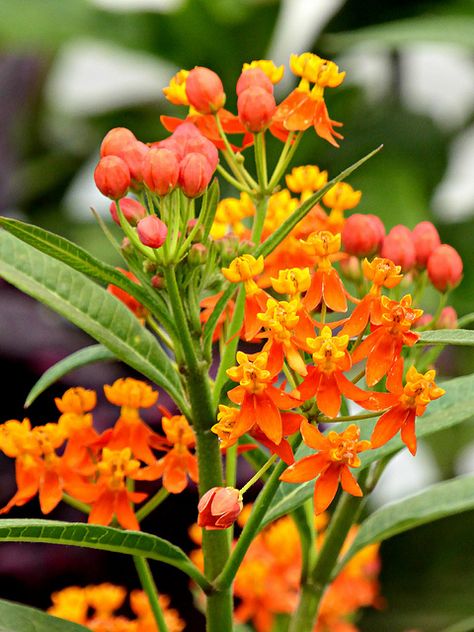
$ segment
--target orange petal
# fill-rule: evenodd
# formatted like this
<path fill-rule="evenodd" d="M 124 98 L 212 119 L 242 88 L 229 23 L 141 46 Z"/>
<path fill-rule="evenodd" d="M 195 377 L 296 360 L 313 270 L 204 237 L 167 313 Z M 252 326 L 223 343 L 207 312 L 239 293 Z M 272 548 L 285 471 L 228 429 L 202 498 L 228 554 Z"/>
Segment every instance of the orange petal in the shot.
<path fill-rule="evenodd" d="M 410 411 L 400 406 L 395 406 L 381 416 L 377 422 L 370 440 L 374 449 L 380 447 L 386 443 L 398 432 L 405 421 Z"/>
<path fill-rule="evenodd" d="M 360 388 L 354 384 L 344 376 L 342 372 L 336 371 L 334 375 L 340 391 L 342 393 L 348 398 L 355 402 L 359 402 L 367 399 L 369 393 Z"/>
<path fill-rule="evenodd" d="M 341 396 L 339 387 L 333 374 L 326 375 L 324 373 L 316 396 L 317 404 L 320 410 L 326 415 L 331 418 L 335 418 L 339 412 L 341 404 Z"/>
<path fill-rule="evenodd" d="M 255 416 L 254 420 L 266 436 L 277 445 L 281 442 L 283 434 L 281 415 L 275 403 L 265 394 L 254 396 L 254 406 Z"/>
<path fill-rule="evenodd" d="M 290 93 L 278 107 L 274 116 L 274 121 L 282 121 L 285 129 L 291 131 L 305 130 L 312 126 L 316 107 L 316 102 L 311 98 L 307 92 L 296 89 Z"/>
<path fill-rule="evenodd" d="M 315 513 L 319 514 L 326 510 L 333 500 L 336 494 L 338 488 L 340 471 L 340 466 L 336 464 L 331 464 L 327 470 L 321 474 L 316 483 L 314 493 L 314 499 Z"/>
<path fill-rule="evenodd" d="M 369 295 L 366 295 L 358 305 L 356 306 L 348 320 L 341 331 L 341 335 L 348 335 L 351 337 L 360 334 L 365 328 L 369 321 L 371 301 Z"/>
<path fill-rule="evenodd" d="M 327 450 L 329 445 L 328 439 L 321 433 L 317 427 L 312 425 L 305 419 L 302 423 L 300 428 L 304 443 L 310 447 L 316 450 Z"/>
<path fill-rule="evenodd" d="M 401 438 L 413 456 L 415 455 L 417 450 L 417 443 L 415 431 L 415 410 L 409 410 L 409 414 L 401 429 Z"/>
<path fill-rule="evenodd" d="M 163 476 L 163 486 L 171 493 L 177 494 L 183 491 L 186 487 L 188 482 L 186 472 L 178 456 L 172 451 L 164 457 L 165 465 Z"/>
<path fill-rule="evenodd" d="M 283 436 L 289 436 L 293 434 L 298 431 L 300 427 L 302 422 L 305 421 L 305 417 L 297 413 L 292 413 L 288 412 L 286 413 L 281 413 L 283 432 Z"/>
<path fill-rule="evenodd" d="M 49 513 L 58 505 L 62 498 L 62 487 L 57 472 L 50 470 L 46 470 L 43 479 L 40 484 L 39 495 L 40 506 L 42 513 L 46 514 Z"/>
<path fill-rule="evenodd" d="M 361 489 L 353 475 L 346 464 L 341 469 L 341 485 L 344 490 L 348 493 L 354 496 L 363 496 L 363 493 Z"/>
<path fill-rule="evenodd" d="M 132 508 L 131 503 L 126 490 L 122 490 L 115 493 L 115 514 L 120 525 L 124 528 L 130 530 L 140 530 L 140 527 L 134 512 Z"/>
<path fill-rule="evenodd" d="M 298 349 L 290 342 L 285 348 L 285 354 L 288 361 L 289 366 L 298 374 L 302 376 L 306 376 L 307 372 L 306 365 Z"/>
<path fill-rule="evenodd" d="M 336 312 L 347 312 L 347 302 L 343 285 L 336 270 L 333 269 L 329 272 L 323 273 L 323 281 L 322 292 L 325 303 L 331 309 Z"/>
<path fill-rule="evenodd" d="M 323 293 L 323 273 L 318 270 L 312 275 L 311 284 L 303 300 L 303 304 L 308 311 L 312 311 L 321 301 Z"/>
<path fill-rule="evenodd" d="M 305 482 L 311 480 L 317 476 L 328 467 L 328 460 L 326 455 L 320 454 L 315 454 L 302 458 L 301 460 L 287 468 L 280 477 L 280 480 L 291 483 L 296 483 Z"/>
<path fill-rule="evenodd" d="M 114 492 L 107 489 L 100 495 L 97 501 L 93 505 L 87 521 L 92 524 L 98 524 L 106 526 L 109 525 L 112 520 L 114 513 Z"/>
<path fill-rule="evenodd" d="M 381 381 L 379 380 L 388 373 L 394 361 L 394 357 L 397 341 L 392 335 L 385 333 L 379 337 L 377 342 L 368 356 L 366 370 L 366 383 L 370 387 Z"/>

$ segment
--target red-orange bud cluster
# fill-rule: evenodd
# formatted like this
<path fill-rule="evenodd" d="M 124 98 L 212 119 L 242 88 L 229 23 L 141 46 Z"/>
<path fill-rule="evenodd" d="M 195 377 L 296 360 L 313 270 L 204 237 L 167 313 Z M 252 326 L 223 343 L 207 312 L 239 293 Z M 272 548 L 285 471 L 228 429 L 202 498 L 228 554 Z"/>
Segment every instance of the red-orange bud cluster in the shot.
<path fill-rule="evenodd" d="M 247 69 L 242 73 L 237 83 L 236 89 L 238 97 L 237 107 L 239 119 L 246 129 L 253 133 L 258 133 L 264 131 L 270 124 L 276 109 L 276 103 L 273 94 L 273 85 L 265 73 L 259 68 Z"/>
<path fill-rule="evenodd" d="M 392 261 L 397 265 L 400 265 L 404 272 L 408 271 L 413 268 L 416 262 L 416 254 L 415 247 L 411 231 L 405 225 L 397 225 L 390 230 L 383 242 L 381 256 Z"/>
<path fill-rule="evenodd" d="M 412 232 L 413 243 L 415 247 L 417 264 L 421 267 L 426 267 L 430 255 L 437 247 L 441 245 L 441 241 L 437 230 L 431 222 L 427 221 L 423 221 L 416 225 Z"/>
<path fill-rule="evenodd" d="M 116 156 L 122 159 L 127 165 L 132 179 L 139 181 L 142 177 L 142 163 L 145 156 L 148 151 L 147 145 L 137 140 L 134 134 L 126 128 L 114 128 L 107 133 L 102 142 L 100 152 L 101 157 L 110 156 Z"/>
<path fill-rule="evenodd" d="M 179 164 L 175 153 L 171 150 L 164 147 L 159 148 L 154 148 L 150 149 L 143 162 L 143 180 L 147 187 L 154 193 L 160 196 L 166 195 L 174 189 L 178 181 L 179 169 Z"/>

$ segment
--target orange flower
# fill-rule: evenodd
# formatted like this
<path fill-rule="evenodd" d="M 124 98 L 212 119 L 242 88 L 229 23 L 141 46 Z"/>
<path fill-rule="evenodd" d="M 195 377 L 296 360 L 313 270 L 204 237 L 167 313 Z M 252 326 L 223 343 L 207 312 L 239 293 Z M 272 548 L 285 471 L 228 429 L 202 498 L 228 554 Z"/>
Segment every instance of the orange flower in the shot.
<path fill-rule="evenodd" d="M 347 348 L 349 337 L 345 335 L 332 336 L 332 332 L 330 326 L 324 326 L 319 337 L 307 339 L 308 345 L 312 352 L 314 366 L 307 366 L 308 374 L 295 392 L 305 401 L 315 396 L 318 408 L 329 417 L 334 418 L 339 412 L 341 404 L 341 393 L 353 401 L 361 401 L 369 395 L 347 379 L 342 373 L 351 368 L 351 360 Z"/>
<path fill-rule="evenodd" d="M 411 308 L 412 299 L 410 295 L 405 295 L 400 302 L 392 300 L 385 296 L 381 296 L 381 310 L 380 325 L 373 326 L 373 330 L 355 350 L 352 357 L 355 364 L 367 356 L 366 375 L 367 386 L 373 386 L 385 375 L 387 375 L 387 388 L 390 390 L 394 384 L 400 383 L 403 370 L 403 360 L 401 353 L 403 345 L 412 346 L 417 342 L 420 335 L 410 330 L 415 321 L 423 314 L 423 310 Z"/>
<path fill-rule="evenodd" d="M 280 410 L 293 408 L 301 403 L 296 397 L 289 395 L 272 385 L 277 378 L 267 369 L 268 359 L 268 353 L 264 352 L 248 355 L 239 351 L 236 356 L 238 365 L 227 370 L 227 374 L 232 381 L 240 382 L 240 385 L 230 390 L 227 394 L 231 401 L 241 405 L 240 412 L 230 436 L 231 440 L 248 432 L 255 424 L 276 446 L 281 443 L 283 436 L 283 424 Z"/>
<path fill-rule="evenodd" d="M 334 498 L 340 481 L 343 489 L 348 493 L 355 496 L 363 496 L 362 491 L 348 467 L 359 467 L 361 462 L 358 453 L 371 447 L 370 441 L 359 441 L 360 430 L 354 423 L 341 433 L 331 431 L 325 436 L 315 427 L 305 421 L 301 424 L 301 432 L 305 443 L 310 447 L 317 450 L 316 454 L 305 457 L 288 468 L 279 479 L 291 483 L 306 482 L 318 476 L 314 493 L 315 512 L 318 514 L 326 510 Z"/>
<path fill-rule="evenodd" d="M 32 428 L 29 420 L 25 418 L 22 422 L 15 420 L 9 420 L 0 426 L 0 448 L 8 457 L 15 458 L 16 480 L 18 491 L 0 512 L 5 514 L 14 506 L 22 506 L 38 493 L 41 511 L 46 514 L 52 511 L 62 499 L 63 489 L 80 478 L 66 467 L 61 457 L 56 454 L 56 450 L 64 443 L 66 436 L 62 429 L 56 424 L 52 423 Z"/>
<path fill-rule="evenodd" d="M 328 171 L 322 171 L 315 165 L 307 165 L 293 168 L 290 174 L 286 175 L 286 182 L 287 186 L 292 192 L 301 194 L 300 195 L 301 202 L 305 200 L 309 197 L 316 191 L 320 189 L 327 184 L 328 178 Z"/>
<path fill-rule="evenodd" d="M 223 294 L 223 292 L 219 292 L 219 293 L 205 298 L 201 300 L 200 306 L 202 310 L 200 314 L 200 321 L 203 325 L 208 321 L 214 310 L 219 300 Z M 222 334 L 224 325 L 226 321 L 231 319 L 235 308 L 235 302 L 231 299 L 217 321 L 216 327 L 214 330 L 212 340 L 214 342 L 218 341 Z"/>
<path fill-rule="evenodd" d="M 332 266 L 331 259 L 339 253 L 341 246 L 341 238 L 340 234 L 334 235 L 328 231 L 318 231 L 320 232 L 311 233 L 306 241 L 300 240 L 301 245 L 305 251 L 310 253 L 317 258 L 317 270 L 313 275 L 311 285 L 304 299 L 307 309 L 311 310 L 318 306 L 322 300 L 331 310 L 339 312 L 343 312 L 347 311 L 347 304 L 344 287 L 337 272 Z"/>
<path fill-rule="evenodd" d="M 231 262 L 228 268 L 223 268 L 222 273 L 227 280 L 233 283 L 238 283 L 243 282 L 246 294 L 244 312 L 243 336 L 246 341 L 252 340 L 261 328 L 261 322 L 258 320 L 257 313 L 265 311 L 267 299 L 271 297 L 255 283 L 254 277 L 262 273 L 264 268 L 264 259 L 261 255 L 257 260 L 251 254 L 246 254 L 237 257 Z"/>
<path fill-rule="evenodd" d="M 120 416 L 114 427 L 109 440 L 108 448 L 115 450 L 130 446 L 133 456 L 149 464 L 156 462 L 156 458 L 149 447 L 160 447 L 162 442 L 160 438 L 139 416 L 139 408 L 151 408 L 158 400 L 158 393 L 152 389 L 149 385 L 142 381 L 131 378 L 120 378 L 111 385 L 105 385 L 104 390 L 107 400 L 113 404 L 121 407 Z"/>
<path fill-rule="evenodd" d="M 362 268 L 364 275 L 367 279 L 372 281 L 372 286 L 367 294 L 355 308 L 344 327 L 341 333 L 351 336 L 357 335 L 364 331 L 369 321 L 373 324 L 379 325 L 381 321 L 381 311 L 380 300 L 382 286 L 391 289 L 399 284 L 404 276 L 400 274 L 401 266 L 396 266 L 391 260 L 377 257 L 370 262 L 366 258 L 362 263 Z"/>
<path fill-rule="evenodd" d="M 127 479 L 137 480 L 141 462 L 132 458 L 132 452 L 129 446 L 119 450 L 113 450 L 109 448 L 104 448 L 100 460 L 97 464 L 97 471 L 98 477 L 96 481 L 82 484 L 71 488 L 71 493 L 75 498 L 92 505 L 87 522 L 94 524 L 109 525 L 115 516 L 120 525 L 126 529 L 139 530 L 140 528 L 133 509 L 133 503 L 142 502 L 148 494 L 128 491 L 127 486 Z"/>
<path fill-rule="evenodd" d="M 436 385 L 434 381 L 436 374 L 435 370 L 430 370 L 423 374 L 418 372 L 415 367 L 411 365 L 406 374 L 406 382 L 404 388 L 401 382 L 392 387 L 390 393 L 373 393 L 369 399 L 361 403 L 364 408 L 375 410 L 390 407 L 378 420 L 372 433 L 371 442 L 373 448 L 381 447 L 400 431 L 402 440 L 414 456 L 417 448 L 415 429 L 415 420 L 424 414 L 427 406 L 430 402 L 444 395 L 445 391 Z"/>
<path fill-rule="evenodd" d="M 278 107 L 274 119 L 274 127 L 288 131 L 303 131 L 313 125 L 317 134 L 338 148 L 335 138 L 342 139 L 342 135 L 336 132 L 334 128 L 343 125 L 330 119 L 324 100 L 324 88 L 329 87 L 338 87 L 342 82 L 346 73 L 340 73 L 336 64 L 330 61 L 325 60 L 311 53 L 304 53 L 300 56 L 292 55 L 290 59 L 290 67 L 294 73 L 302 78 L 297 88 L 291 92 Z"/>
<path fill-rule="evenodd" d="M 353 189 L 352 186 L 344 182 L 339 182 L 330 189 L 324 196 L 322 202 L 331 209 L 328 221 L 328 230 L 334 233 L 341 233 L 345 222 L 344 215 L 344 211 L 354 208 L 360 201 L 362 193 Z"/>
<path fill-rule="evenodd" d="M 186 488 L 189 476 L 194 482 L 198 482 L 198 469 L 196 456 L 190 452 L 190 448 L 195 446 L 195 434 L 189 423 L 183 415 L 170 415 L 166 410 L 161 422 L 166 436 L 166 442 L 159 449 L 168 450 L 167 454 L 147 467 L 143 468 L 136 476 L 141 480 L 155 480 L 163 476 L 163 485 L 170 493 L 179 493 Z"/>

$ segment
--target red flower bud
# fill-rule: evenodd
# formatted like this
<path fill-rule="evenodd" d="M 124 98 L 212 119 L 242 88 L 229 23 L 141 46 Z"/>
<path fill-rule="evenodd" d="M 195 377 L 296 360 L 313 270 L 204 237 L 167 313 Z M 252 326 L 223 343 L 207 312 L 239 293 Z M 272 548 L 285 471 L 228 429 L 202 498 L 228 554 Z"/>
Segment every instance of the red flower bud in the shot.
<path fill-rule="evenodd" d="M 146 215 L 146 210 L 141 203 L 132 198 L 122 198 L 120 201 L 120 208 L 125 217 L 130 224 L 134 225 Z M 120 226 L 120 223 L 118 215 L 116 202 L 112 202 L 110 205 L 110 211 L 113 221 Z"/>
<path fill-rule="evenodd" d="M 178 160 L 174 152 L 169 149 L 163 148 L 150 149 L 145 158 L 143 164 L 143 181 L 151 191 L 161 196 L 167 195 L 174 189 L 178 181 L 179 169 L 179 165 Z"/>
<path fill-rule="evenodd" d="M 236 92 L 238 97 L 245 90 L 251 87 L 259 87 L 273 95 L 273 85 L 269 77 L 258 67 L 245 70 L 240 76 L 236 85 Z"/>
<path fill-rule="evenodd" d="M 187 155 L 180 163 L 179 180 L 179 185 L 186 196 L 190 198 L 194 198 L 200 196 L 204 191 L 208 185 L 212 177 L 213 172 L 205 156 L 200 153 L 194 152 Z"/>
<path fill-rule="evenodd" d="M 137 230 L 138 236 L 142 244 L 155 249 L 161 247 L 165 241 L 168 230 L 166 225 L 164 222 L 154 215 L 149 215 L 137 223 Z"/>
<path fill-rule="evenodd" d="M 412 232 L 412 236 L 415 247 L 417 264 L 422 267 L 426 267 L 428 259 L 431 254 L 441 243 L 441 241 L 437 230 L 431 222 L 427 221 L 423 221 L 416 225 Z"/>
<path fill-rule="evenodd" d="M 458 325 L 457 316 L 455 309 L 451 306 L 446 306 L 448 307 L 443 308 L 436 324 L 436 329 L 456 329 Z"/>
<path fill-rule="evenodd" d="M 454 248 L 446 244 L 442 244 L 435 249 L 431 254 L 427 263 L 427 269 L 429 278 L 434 287 L 442 292 L 457 286 L 462 278 L 463 266 L 462 259 Z"/>
<path fill-rule="evenodd" d="M 134 134 L 126 128 L 114 128 L 107 133 L 102 142 L 100 150 L 101 157 L 109 156 L 113 155 L 122 158 L 129 168 L 131 177 L 135 180 L 140 181 L 142 177 L 142 165 L 143 159 L 148 151 L 147 145 L 137 140 Z"/>
<path fill-rule="evenodd" d="M 198 505 L 199 516 L 198 517 L 198 525 L 208 530 L 218 530 L 225 529 L 231 526 L 242 511 L 243 505 L 239 490 L 231 487 L 213 487 L 204 494 L 201 498 Z"/>
<path fill-rule="evenodd" d="M 116 156 L 107 156 L 101 158 L 94 172 L 94 179 L 97 187 L 103 195 L 115 200 L 122 198 L 125 194 L 130 186 L 131 182 L 131 178 L 129 169 L 126 163 L 120 158 Z"/>
<path fill-rule="evenodd" d="M 341 259 L 339 263 L 342 271 L 345 277 L 349 280 L 356 282 L 360 281 L 361 277 L 361 266 L 360 262 L 358 258 L 354 256 L 351 256 L 346 259 Z"/>
<path fill-rule="evenodd" d="M 266 129 L 271 121 L 276 109 L 276 104 L 273 94 L 260 87 L 250 87 L 240 93 L 237 104 L 238 113 L 239 119 L 246 129 L 253 133 L 257 133 Z"/>
<path fill-rule="evenodd" d="M 186 94 L 191 106 L 201 114 L 208 114 L 215 113 L 224 106 L 226 96 L 224 92 L 222 81 L 216 73 L 207 68 L 198 66 L 190 71 L 186 79 Z"/>
<path fill-rule="evenodd" d="M 393 227 L 384 240 L 382 245 L 381 256 L 391 260 L 397 265 L 401 266 L 404 272 L 410 270 L 416 264 L 416 254 L 411 231 L 406 226 L 400 225 Z"/>
<path fill-rule="evenodd" d="M 217 166 L 219 158 L 217 149 L 212 142 L 202 135 L 196 127 L 190 123 L 184 123 L 177 128 L 172 137 L 175 141 L 181 145 L 182 159 L 189 154 L 196 152 L 202 154 L 208 162 L 213 173 Z"/>
<path fill-rule="evenodd" d="M 342 241 L 345 251 L 350 254 L 359 257 L 366 257 L 374 254 L 379 251 L 385 236 L 385 229 L 383 224 L 379 217 L 371 214 L 366 215 L 357 213 L 350 216 L 345 223 L 342 232 Z"/>

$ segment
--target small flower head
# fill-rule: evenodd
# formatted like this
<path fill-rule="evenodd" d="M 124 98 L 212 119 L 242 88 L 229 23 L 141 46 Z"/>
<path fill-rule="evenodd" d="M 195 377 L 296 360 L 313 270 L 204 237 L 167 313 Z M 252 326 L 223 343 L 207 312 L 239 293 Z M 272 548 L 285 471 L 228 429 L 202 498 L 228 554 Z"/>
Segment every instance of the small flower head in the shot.
<path fill-rule="evenodd" d="M 350 467 L 360 467 L 361 463 L 360 459 L 358 455 L 361 452 L 371 448 L 371 441 L 364 440 L 360 441 L 360 429 L 356 424 L 352 424 L 341 433 L 330 431 L 327 435 L 328 446 L 327 450 L 329 459 L 335 463 L 347 464 Z"/>
<path fill-rule="evenodd" d="M 150 149 L 143 162 L 143 180 L 147 187 L 154 193 L 160 196 L 165 196 L 173 190 L 177 184 L 179 173 L 179 165 L 177 157 L 175 153 L 169 149 L 161 147 Z"/>
<path fill-rule="evenodd" d="M 426 267 L 427 262 L 431 254 L 437 247 L 441 245 L 439 234 L 435 226 L 430 221 L 423 221 L 416 225 L 412 232 L 412 237 L 415 248 L 417 264 L 421 267 Z"/>
<path fill-rule="evenodd" d="M 271 278 L 272 287 L 277 292 L 281 294 L 287 294 L 291 297 L 303 292 L 307 291 L 311 283 L 311 276 L 308 268 L 291 268 L 291 269 L 278 270 L 278 278 Z"/>
<path fill-rule="evenodd" d="M 271 372 L 267 370 L 268 356 L 268 352 L 262 352 L 251 355 L 238 351 L 236 357 L 238 365 L 227 370 L 227 374 L 230 379 L 239 383 L 248 393 L 257 394 L 264 392 L 272 380 Z"/>
<path fill-rule="evenodd" d="M 192 152 L 187 154 L 179 164 L 179 173 L 178 182 L 181 189 L 186 196 L 190 198 L 196 198 L 203 194 L 210 182 L 213 174 L 213 170 L 205 156 L 201 153 L 197 152 Z"/>
<path fill-rule="evenodd" d="M 202 114 L 210 114 L 216 112 L 224 106 L 226 98 L 221 80 L 216 73 L 207 68 L 197 66 L 189 72 L 186 78 L 185 88 L 187 97 L 190 105 L 198 112 Z"/>
<path fill-rule="evenodd" d="M 128 222 L 133 225 L 137 225 L 135 224 L 146 215 L 146 210 L 141 203 L 132 198 L 125 197 L 120 200 L 120 209 Z M 120 225 L 117 207 L 117 202 L 111 202 L 109 209 L 113 220 L 116 224 Z"/>
<path fill-rule="evenodd" d="M 380 250 L 385 234 L 385 229 L 381 220 L 377 216 L 369 214 L 359 214 L 357 213 L 350 216 L 345 222 L 342 233 L 342 241 L 345 251 L 350 254 L 359 257 L 364 257 L 372 255 Z"/>
<path fill-rule="evenodd" d="M 306 240 L 299 240 L 305 252 L 318 258 L 318 268 L 324 271 L 328 271 L 332 268 L 331 263 L 330 256 L 339 253 L 341 246 L 341 233 L 334 234 L 329 231 L 319 231 L 310 234 Z"/>
<path fill-rule="evenodd" d="M 332 336 L 332 331 L 328 325 L 322 328 L 320 336 L 313 338 L 308 338 L 307 343 L 311 351 L 314 363 L 317 368 L 324 373 L 332 373 L 336 370 L 345 369 L 347 362 L 347 348 L 349 341 L 349 335 Z"/>
<path fill-rule="evenodd" d="M 290 67 L 293 73 L 310 83 L 312 83 L 321 88 L 330 87 L 336 87 L 341 84 L 345 76 L 346 72 L 339 72 L 338 66 L 334 62 L 323 59 L 312 53 L 307 52 L 300 55 L 291 54 L 290 59 Z"/>
<path fill-rule="evenodd" d="M 323 203 L 330 209 L 341 211 L 352 209 L 359 204 L 362 195 L 361 191 L 355 190 L 347 183 L 343 182 L 339 182 L 326 193 L 323 197 Z"/>
<path fill-rule="evenodd" d="M 216 530 L 225 529 L 231 526 L 235 521 L 242 510 L 243 506 L 242 498 L 239 490 L 231 487 L 214 487 L 209 490 L 202 496 L 199 502 L 198 507 L 199 514 L 198 519 L 198 525 L 208 530 Z"/>
<path fill-rule="evenodd" d="M 104 583 L 99 585 L 93 585 L 86 587 L 85 592 L 88 603 L 96 612 L 96 616 L 99 618 L 105 618 L 109 617 L 122 606 L 126 596 L 126 592 L 125 588 L 108 583 Z"/>
<path fill-rule="evenodd" d="M 101 478 L 101 482 L 106 483 L 109 489 L 116 491 L 125 489 L 126 483 L 126 478 L 134 476 L 140 468 L 140 462 L 132 457 L 132 453 L 131 448 L 127 447 L 120 450 L 112 450 L 108 448 L 103 448 L 101 459 L 97 464 L 97 468 Z"/>
<path fill-rule="evenodd" d="M 111 385 L 104 385 L 104 391 L 108 401 L 117 406 L 137 409 L 142 408 L 149 408 L 155 404 L 158 398 L 158 393 L 151 388 L 151 386 L 144 382 L 133 378 L 120 378 Z"/>
<path fill-rule="evenodd" d="M 276 103 L 273 94 L 261 87 L 257 86 L 253 86 L 246 89 L 241 92 L 238 98 L 237 106 L 239 119 L 243 126 L 251 133 L 258 133 L 263 131 L 270 125 L 273 116 L 276 110 Z"/>
<path fill-rule="evenodd" d="M 391 335 L 398 336 L 405 332 L 409 331 L 416 321 L 423 315 L 423 309 L 415 309 L 411 307 L 412 301 L 412 297 L 408 294 L 403 297 L 400 302 L 390 299 L 386 296 L 381 296 L 381 316 L 382 326 L 388 329 Z"/>
<path fill-rule="evenodd" d="M 169 417 L 163 416 L 162 421 L 163 431 L 164 431 L 169 442 L 175 446 L 188 447 L 194 446 L 195 442 L 195 435 L 193 430 L 186 418 L 182 415 L 176 415 Z"/>
<path fill-rule="evenodd" d="M 322 171 L 315 165 L 307 165 L 293 168 L 290 174 L 286 175 L 286 183 L 288 188 L 294 193 L 309 194 L 317 191 L 327 184 L 328 178 L 328 171 Z"/>
<path fill-rule="evenodd" d="M 134 134 L 129 130 L 125 128 L 114 128 L 108 132 L 101 145 L 100 154 L 102 158 L 108 156 L 115 156 L 121 158 L 126 164 L 129 169 L 131 178 L 140 182 L 142 175 L 142 163 L 144 158 L 148 151 L 148 146 L 137 140 Z"/>
<path fill-rule="evenodd" d="M 219 405 L 219 411 L 217 415 L 217 423 L 212 426 L 211 431 L 219 437 L 222 447 L 228 447 L 233 444 L 236 440 L 231 440 L 230 437 L 235 426 L 240 409 L 223 405 Z"/>
<path fill-rule="evenodd" d="M 460 282 L 462 278 L 463 268 L 463 262 L 457 251 L 451 246 L 446 244 L 442 244 L 435 249 L 429 257 L 427 264 L 428 275 L 431 282 L 436 289 L 442 292 L 455 288 Z"/>
<path fill-rule="evenodd" d="M 114 200 L 122 198 L 128 190 L 131 184 L 131 178 L 130 171 L 126 163 L 119 157 L 110 155 L 101 158 L 94 171 L 94 178 L 96 186 L 102 194 Z"/>
<path fill-rule="evenodd" d="M 140 220 L 137 225 L 137 232 L 140 242 L 146 246 L 155 249 L 160 248 L 165 242 L 168 231 L 166 224 L 164 222 L 154 215 L 148 215 L 148 216 Z"/>
<path fill-rule="evenodd" d="M 268 331 L 274 340 L 282 342 L 291 338 L 293 331 L 300 320 L 297 313 L 299 306 L 298 300 L 286 301 L 280 301 L 270 298 L 267 302 L 266 311 L 257 315 L 262 324 Z"/>
<path fill-rule="evenodd" d="M 264 269 L 264 260 L 263 256 L 258 257 L 258 259 L 249 254 L 244 254 L 234 259 L 230 264 L 228 268 L 223 268 L 222 273 L 227 280 L 233 283 L 246 282 L 251 280 L 256 276 L 262 273 Z"/>
<path fill-rule="evenodd" d="M 242 73 L 249 69 L 258 68 L 263 71 L 270 80 L 272 84 L 276 84 L 280 82 L 284 74 L 284 65 L 277 67 L 272 60 L 253 60 L 252 62 L 243 64 Z"/>
<path fill-rule="evenodd" d="M 402 225 L 398 225 L 393 227 L 384 239 L 381 252 L 382 256 L 391 260 L 396 264 L 401 266 L 401 269 L 405 272 L 413 268 L 417 260 L 415 246 L 411 231 L 406 227 Z"/>
<path fill-rule="evenodd" d="M 175 105 L 190 105 L 186 93 L 186 81 L 189 74 L 189 71 L 182 69 L 172 77 L 168 86 L 163 89 L 166 99 Z"/>
<path fill-rule="evenodd" d="M 439 398 L 445 394 L 445 390 L 437 386 L 434 381 L 436 374 L 436 370 L 430 370 L 423 374 L 418 372 L 413 365 L 408 370 L 406 376 L 406 383 L 404 387 L 403 392 L 400 397 L 400 402 L 404 408 L 416 409 L 416 416 L 421 416 L 425 411 L 427 405 L 432 401 Z"/>
<path fill-rule="evenodd" d="M 393 264 L 395 263 L 387 258 L 376 257 L 370 263 L 366 258 L 362 263 L 362 267 L 364 275 L 367 279 L 371 281 L 376 288 L 384 287 L 389 289 L 393 288 L 401 282 L 403 276 L 401 273 L 401 266 Z"/>
<path fill-rule="evenodd" d="M 97 400 L 96 391 L 87 389 L 80 387 L 69 388 L 63 395 L 62 398 L 55 398 L 55 403 L 58 409 L 62 413 L 73 413 L 80 415 L 90 411 L 95 408 Z"/>

